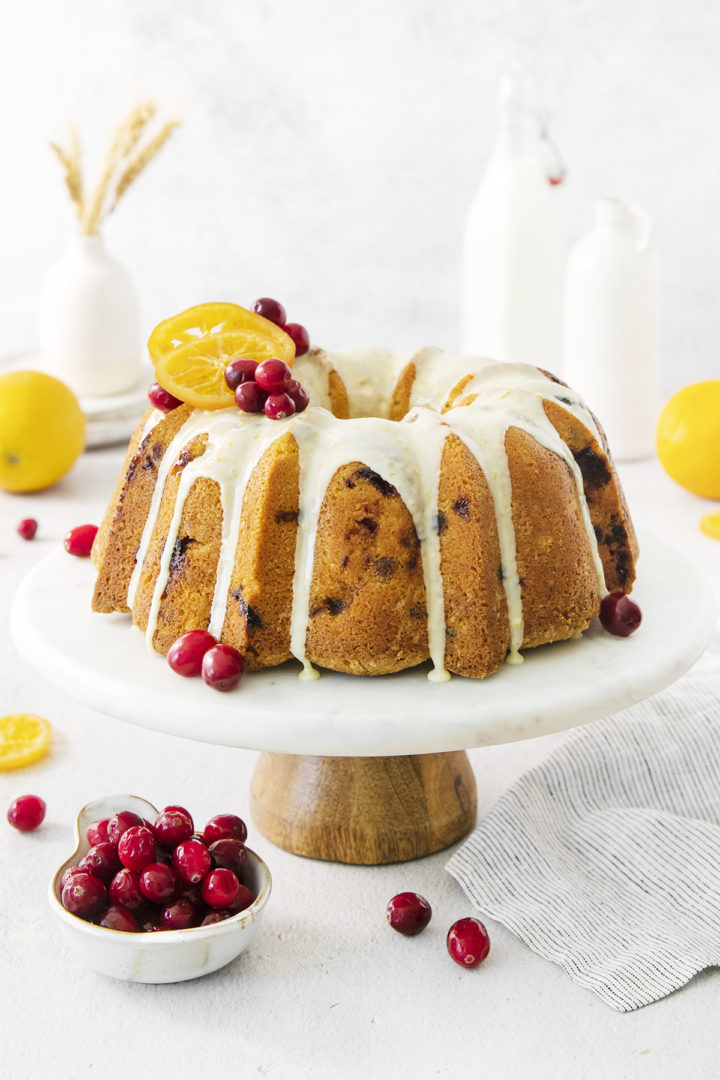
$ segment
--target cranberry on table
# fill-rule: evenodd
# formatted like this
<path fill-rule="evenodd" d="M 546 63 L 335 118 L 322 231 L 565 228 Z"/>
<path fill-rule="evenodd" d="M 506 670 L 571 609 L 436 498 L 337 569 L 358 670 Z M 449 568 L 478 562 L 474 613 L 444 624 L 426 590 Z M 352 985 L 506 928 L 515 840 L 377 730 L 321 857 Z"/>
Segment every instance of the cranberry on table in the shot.
<path fill-rule="evenodd" d="M 100 921 L 99 925 L 106 928 L 118 931 L 127 932 L 138 932 L 138 925 L 136 919 L 132 912 L 128 908 L 121 905 L 110 905 Z"/>
<path fill-rule="evenodd" d="M 600 614 L 600 621 L 605 630 L 615 636 L 628 637 L 640 626 L 642 619 L 641 609 L 628 595 L 621 592 L 614 592 L 605 597 L 601 603 Z"/>
<path fill-rule="evenodd" d="M 138 872 L 123 868 L 116 873 L 109 885 L 108 893 L 111 904 L 122 906 L 133 911 L 138 911 L 145 907 L 146 899 L 140 888 L 140 876 Z"/>
<path fill-rule="evenodd" d="M 200 841 L 191 838 L 177 845 L 173 853 L 173 864 L 183 881 L 189 884 L 196 884 L 202 881 L 212 866 L 212 857 L 206 845 Z"/>
<path fill-rule="evenodd" d="M 27 518 L 20 521 L 17 527 L 18 534 L 25 540 L 32 540 L 36 535 L 38 527 L 38 523 L 36 519 L 32 518 Z"/>
<path fill-rule="evenodd" d="M 235 391 L 239 385 L 251 381 L 255 381 L 255 372 L 258 366 L 258 362 L 248 358 L 237 358 L 229 363 L 225 369 L 224 375 L 226 384 L 231 390 Z"/>
<path fill-rule="evenodd" d="M 38 827 L 44 819 L 46 811 L 46 805 L 43 799 L 35 795 L 24 795 L 13 800 L 7 812 L 7 821 L 15 828 L 22 832 L 32 831 Z"/>
<path fill-rule="evenodd" d="M 285 322 L 287 316 L 284 306 L 278 301 L 272 298 L 266 297 L 257 299 L 253 305 L 253 311 L 277 325 L 282 326 Z"/>
<path fill-rule="evenodd" d="M 295 414 L 295 404 L 291 396 L 287 392 L 270 393 L 265 401 L 264 408 L 265 415 L 270 419 L 275 420 L 280 420 L 285 419 Z"/>
<path fill-rule="evenodd" d="M 167 414 L 182 405 L 182 401 L 168 392 L 158 382 L 153 382 L 150 387 L 148 393 L 148 397 L 151 404 L 157 409 Z"/>
<path fill-rule="evenodd" d="M 116 847 L 107 840 L 91 847 L 77 866 L 106 882 L 110 880 L 120 867 Z"/>
<path fill-rule="evenodd" d="M 221 644 L 213 647 L 205 653 L 202 663 L 202 676 L 206 684 L 213 689 L 224 692 L 234 689 L 239 683 L 243 669 L 242 659 L 238 651 L 231 646 Z"/>
<path fill-rule="evenodd" d="M 196 907 L 189 898 L 180 897 L 173 903 L 164 907 L 161 912 L 160 921 L 163 929 L 186 929 L 195 925 L 198 917 Z"/>
<path fill-rule="evenodd" d="M 66 535 L 64 539 L 64 546 L 66 551 L 70 554 L 77 557 L 89 557 L 98 530 L 98 526 L 90 524 L 73 527 Z"/>
<path fill-rule="evenodd" d="M 156 818 L 153 826 L 156 838 L 165 847 L 172 848 L 193 835 L 194 829 L 193 820 L 188 811 L 180 807 L 166 807 Z"/>
<path fill-rule="evenodd" d="M 462 967 L 475 967 L 484 961 L 490 950 L 490 940 L 485 926 L 479 919 L 472 917 L 466 917 L 455 922 L 448 932 L 446 942 L 448 951 L 452 959 Z"/>
<path fill-rule="evenodd" d="M 108 841 L 108 829 L 109 819 L 103 819 L 91 823 L 87 828 L 86 832 L 87 840 L 91 846 Z"/>
<path fill-rule="evenodd" d="M 156 841 L 154 833 L 144 826 L 135 826 L 125 831 L 119 841 L 117 848 L 117 856 L 124 867 L 130 870 L 139 871 L 156 859 Z"/>
<path fill-rule="evenodd" d="M 260 387 L 270 393 L 274 393 L 283 390 L 286 383 L 291 377 L 291 369 L 283 360 L 272 358 L 259 363 L 255 372 L 255 380 Z"/>
<path fill-rule="evenodd" d="M 215 841 L 209 847 L 209 853 L 212 858 L 212 862 L 215 867 L 222 867 L 232 870 L 240 879 L 242 870 L 247 861 L 247 850 L 243 842 L 233 837 L 226 837 Z"/>
<path fill-rule="evenodd" d="M 218 840 L 229 838 L 244 842 L 247 837 L 247 828 L 245 822 L 237 815 L 227 813 L 216 815 L 211 818 L 206 825 L 203 834 L 205 842 L 209 845 Z"/>
<path fill-rule="evenodd" d="M 122 835 L 129 828 L 143 825 L 143 819 L 136 814 L 130 811 L 120 811 L 112 816 L 108 821 L 107 828 L 107 840 L 111 843 L 117 846 Z"/>
<path fill-rule="evenodd" d="M 303 325 L 296 323 L 285 323 L 282 328 L 292 339 L 295 345 L 295 355 L 299 357 L 308 352 L 310 345 L 310 339 L 308 331 Z"/>
<path fill-rule="evenodd" d="M 107 903 L 107 891 L 102 881 L 93 874 L 84 872 L 73 875 L 63 888 L 61 894 L 61 901 L 64 908 L 73 914 L 86 918 L 90 918 L 100 912 Z"/>
<path fill-rule="evenodd" d="M 249 413 L 259 413 L 263 411 L 264 405 L 268 394 L 254 381 L 247 381 L 239 385 L 235 391 L 235 400 L 238 407 L 241 411 Z"/>
<path fill-rule="evenodd" d="M 296 379 L 289 379 L 284 388 L 285 393 L 293 400 L 295 407 L 295 413 L 301 413 L 306 409 L 309 403 L 309 395 L 303 386 Z"/>
<path fill-rule="evenodd" d="M 140 874 L 139 887 L 145 898 L 156 904 L 167 904 L 174 900 L 179 891 L 179 879 L 173 867 L 163 863 L 155 862 L 145 867 Z"/>
<path fill-rule="evenodd" d="M 254 902 L 255 897 L 251 890 L 241 883 L 239 883 L 237 893 L 234 899 L 228 903 L 228 909 L 231 914 L 236 914 L 248 908 Z"/>
<path fill-rule="evenodd" d="M 406 936 L 413 936 L 421 932 L 428 924 L 432 915 L 432 908 L 428 901 L 418 893 L 412 892 L 404 892 L 394 896 L 387 905 L 386 916 L 391 927 L 398 932 Z"/>
<path fill-rule="evenodd" d="M 204 879 L 202 885 L 202 896 L 204 901 L 212 907 L 225 908 L 229 907 L 236 898 L 240 887 L 239 881 L 233 872 L 225 868 L 219 868 L 211 871 Z"/>
<path fill-rule="evenodd" d="M 201 630 L 191 630 L 180 636 L 171 646 L 167 655 L 167 661 L 173 671 L 185 677 L 193 677 L 201 675 L 202 661 L 206 652 L 216 644 L 216 639 L 209 632 Z"/>

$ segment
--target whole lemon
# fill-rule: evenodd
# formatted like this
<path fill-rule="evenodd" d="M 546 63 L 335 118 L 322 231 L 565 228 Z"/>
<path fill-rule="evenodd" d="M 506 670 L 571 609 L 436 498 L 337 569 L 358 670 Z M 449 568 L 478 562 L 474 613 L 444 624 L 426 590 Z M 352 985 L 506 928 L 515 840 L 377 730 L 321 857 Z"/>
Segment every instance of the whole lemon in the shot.
<path fill-rule="evenodd" d="M 671 397 L 662 411 L 657 427 L 657 451 L 661 463 L 672 479 L 688 490 L 702 497 L 720 499 L 720 379 L 689 384 Z"/>
<path fill-rule="evenodd" d="M 67 472 L 82 452 L 85 444 L 85 420 L 77 399 L 65 384 L 51 376 L 37 371 L 14 371 L 0 376 L 0 488 L 10 492 L 28 492 L 40 490 L 53 484 Z"/>

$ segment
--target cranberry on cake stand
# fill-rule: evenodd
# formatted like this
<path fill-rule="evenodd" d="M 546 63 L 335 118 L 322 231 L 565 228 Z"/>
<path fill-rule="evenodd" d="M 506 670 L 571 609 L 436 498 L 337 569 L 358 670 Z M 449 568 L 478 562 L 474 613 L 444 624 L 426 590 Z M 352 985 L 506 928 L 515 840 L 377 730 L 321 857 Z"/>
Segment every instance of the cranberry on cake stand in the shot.
<path fill-rule="evenodd" d="M 94 573 L 90 560 L 70 558 L 63 550 L 46 557 L 20 585 L 13 612 L 13 639 L 25 660 L 69 696 L 103 713 L 172 735 L 221 745 L 262 751 L 251 784 L 251 812 L 257 828 L 269 839 L 290 852 L 327 860 L 364 864 L 402 861 L 435 852 L 461 839 L 473 826 L 476 814 L 476 786 L 466 749 L 520 740 L 578 726 L 627 707 L 674 682 L 703 651 L 713 633 L 715 614 L 710 592 L 694 569 L 658 540 L 643 535 L 638 585 L 633 595 L 642 608 L 643 624 L 631 638 L 614 637 L 602 630 L 598 620 L 580 638 L 526 651 L 524 665 L 505 668 L 483 681 L 457 677 L 443 684 L 428 681 L 428 665 L 394 675 L 360 678 L 325 671 L 318 681 L 300 681 L 296 662 L 245 676 L 236 691 L 216 693 L 198 679 L 184 679 L 172 672 L 164 659 L 147 651 L 143 635 L 131 631 L 128 616 L 92 614 L 89 601 Z"/>

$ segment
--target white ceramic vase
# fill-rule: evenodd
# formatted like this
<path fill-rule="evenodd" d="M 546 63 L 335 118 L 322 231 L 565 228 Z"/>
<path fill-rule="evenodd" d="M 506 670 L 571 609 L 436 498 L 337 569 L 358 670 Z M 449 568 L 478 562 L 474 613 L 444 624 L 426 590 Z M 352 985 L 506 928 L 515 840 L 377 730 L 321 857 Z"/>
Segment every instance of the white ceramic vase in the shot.
<path fill-rule="evenodd" d="M 43 285 L 41 300 L 40 335 L 44 369 L 67 384 L 80 396 L 97 397 L 119 394 L 131 390 L 139 381 L 141 364 L 139 308 L 133 284 L 125 268 L 109 254 L 100 235 L 74 236 L 61 259 L 49 269 Z"/>

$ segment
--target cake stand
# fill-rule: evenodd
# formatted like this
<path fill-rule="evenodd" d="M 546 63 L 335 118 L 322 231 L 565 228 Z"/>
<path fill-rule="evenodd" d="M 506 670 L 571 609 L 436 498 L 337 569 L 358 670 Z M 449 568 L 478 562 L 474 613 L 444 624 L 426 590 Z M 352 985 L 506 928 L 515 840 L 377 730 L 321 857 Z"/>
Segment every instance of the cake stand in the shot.
<path fill-rule="evenodd" d="M 60 550 L 43 559 L 20 585 L 13 609 L 13 637 L 23 658 L 69 696 L 105 714 L 169 734 L 227 746 L 262 750 L 251 784 L 251 812 L 256 825 L 268 839 L 297 854 L 344 862 L 372 864 L 400 861 L 434 852 L 460 839 L 473 825 L 476 813 L 476 788 L 466 749 L 534 737 L 580 725 L 632 705 L 676 680 L 704 650 L 714 629 L 715 611 L 709 588 L 688 563 L 656 539 L 644 535 L 637 598 L 643 611 L 643 626 L 629 639 L 614 638 L 602 631 L 597 620 L 585 634 L 573 640 L 527 651 L 522 667 L 507 666 L 483 682 L 455 676 L 449 683 L 429 683 L 426 666 L 395 675 L 360 679 L 326 671 L 318 681 L 299 681 L 296 662 L 247 676 L 236 691 L 224 695 L 210 690 L 201 680 L 178 678 L 161 658 L 147 651 L 143 635 L 131 627 L 128 615 L 94 615 L 89 609 L 94 572 L 89 560 L 75 559 Z"/>

